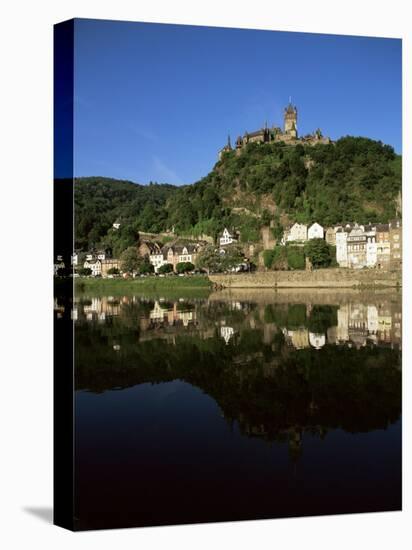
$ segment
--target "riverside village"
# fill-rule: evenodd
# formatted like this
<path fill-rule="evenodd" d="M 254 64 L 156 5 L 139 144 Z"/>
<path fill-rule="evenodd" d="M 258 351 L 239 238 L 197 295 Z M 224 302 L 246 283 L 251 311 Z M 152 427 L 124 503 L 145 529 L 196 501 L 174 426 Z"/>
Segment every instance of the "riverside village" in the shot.
<path fill-rule="evenodd" d="M 236 277 L 239 282 L 247 275 L 249 283 L 243 285 L 259 286 L 259 274 L 274 272 L 301 272 L 304 281 L 313 281 L 313 271 L 328 268 L 328 274 L 334 270 L 342 276 L 363 271 L 371 273 L 397 273 L 396 279 L 399 285 L 402 263 L 401 195 L 399 191 L 394 219 L 369 222 L 362 219 L 336 219 L 334 224 L 322 224 L 319 219 L 312 219 L 310 223 L 304 223 L 298 215 L 293 220 L 293 211 L 279 217 L 275 207 L 263 214 L 254 214 L 261 222 L 253 238 L 244 234 L 242 224 L 223 227 L 213 235 L 205 233 L 193 235 L 175 229 L 174 225 L 166 230 L 155 232 L 137 228 L 134 243 L 119 254 L 115 254 L 110 246 L 97 245 L 89 249 L 75 249 L 68 258 L 59 250 L 54 261 L 54 275 L 110 279 L 144 277 L 189 276 L 193 274 L 205 274 L 210 277 L 218 273 Z M 245 133 L 237 138 L 233 150 L 229 136 L 227 143 L 218 153 L 218 165 L 229 158 L 236 162 L 251 148 L 277 147 L 286 150 L 301 148 L 306 151 L 319 146 L 335 147 L 335 143 L 318 129 L 311 134 L 299 137 L 297 127 L 297 108 L 290 103 L 284 110 L 283 130 L 275 125 L 268 127 L 267 123 L 259 130 Z M 111 235 L 121 232 L 125 221 L 120 217 L 112 220 Z M 241 221 L 242 212 L 250 216 L 246 208 L 233 208 Z M 314 161 L 305 157 L 305 169 L 309 172 Z"/>

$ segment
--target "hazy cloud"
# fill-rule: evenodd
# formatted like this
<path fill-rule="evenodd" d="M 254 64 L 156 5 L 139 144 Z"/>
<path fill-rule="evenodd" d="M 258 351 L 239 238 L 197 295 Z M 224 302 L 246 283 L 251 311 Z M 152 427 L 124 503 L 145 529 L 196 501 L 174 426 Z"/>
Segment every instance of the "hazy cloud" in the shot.
<path fill-rule="evenodd" d="M 179 184 L 184 183 L 174 170 L 166 165 L 159 157 L 153 155 L 152 159 L 154 172 L 153 179 L 154 180 L 164 183 Z"/>
<path fill-rule="evenodd" d="M 129 124 L 128 129 L 135 135 L 148 141 L 152 142 L 156 142 L 158 141 L 158 137 L 155 133 L 150 130 L 143 128 L 140 126 L 133 124 Z"/>

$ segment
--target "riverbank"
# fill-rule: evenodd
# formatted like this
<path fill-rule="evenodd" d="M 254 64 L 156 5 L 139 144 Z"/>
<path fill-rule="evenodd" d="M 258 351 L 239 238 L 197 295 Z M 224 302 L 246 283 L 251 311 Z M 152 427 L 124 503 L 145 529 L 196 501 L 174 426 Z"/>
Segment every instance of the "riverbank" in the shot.
<path fill-rule="evenodd" d="M 366 270 L 354 270 L 337 268 L 335 269 L 323 269 L 311 271 L 275 271 L 233 274 L 215 274 L 208 276 L 215 289 L 224 288 L 294 288 L 299 289 L 306 288 L 310 289 L 327 288 L 349 289 L 360 288 L 400 288 L 402 283 L 400 271 Z"/>
<path fill-rule="evenodd" d="M 377 302 L 382 303 L 386 302 L 391 303 L 401 303 L 402 297 L 402 293 L 400 288 L 385 287 L 385 288 L 280 288 L 225 288 L 211 292 L 208 297 L 208 302 L 248 302 L 261 305 L 274 304 L 299 304 L 328 305 L 332 304 L 340 306 L 349 303 L 363 303 L 365 304 Z"/>
<path fill-rule="evenodd" d="M 163 293 L 170 295 L 174 293 L 181 295 L 187 292 L 191 294 L 196 293 L 202 294 L 210 292 L 212 285 L 211 281 L 205 276 L 191 276 L 179 277 L 175 276 L 161 277 L 155 277 L 150 276 L 131 279 L 123 279 L 79 278 L 75 279 L 75 293 L 87 295 L 99 294 L 108 295 L 122 295 L 126 294 L 157 295 Z"/>

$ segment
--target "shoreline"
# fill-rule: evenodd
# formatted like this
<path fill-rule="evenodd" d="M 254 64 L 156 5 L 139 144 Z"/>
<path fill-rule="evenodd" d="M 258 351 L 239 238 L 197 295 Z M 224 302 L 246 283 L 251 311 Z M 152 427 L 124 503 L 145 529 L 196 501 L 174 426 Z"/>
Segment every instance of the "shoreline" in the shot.
<path fill-rule="evenodd" d="M 343 290 L 363 291 L 393 289 L 402 290 L 402 273 L 398 271 L 368 270 L 353 270 L 338 268 L 332 268 L 313 271 L 275 271 L 231 274 L 191 275 L 183 277 L 170 276 L 162 278 L 148 276 L 143 278 L 128 279 L 116 278 L 111 279 L 103 278 L 86 278 L 82 277 L 68 280 L 55 280 L 56 288 L 74 283 L 75 292 L 81 294 L 89 292 L 101 292 L 118 293 L 122 291 L 141 293 L 174 292 L 213 292 L 227 290 L 247 289 L 252 290 L 271 290 L 275 292 L 283 290 L 310 291 L 322 289 L 326 291 Z"/>
<path fill-rule="evenodd" d="M 312 271 L 275 271 L 234 274 L 214 274 L 209 276 L 215 290 L 220 289 L 298 289 L 350 289 L 363 290 L 394 288 L 402 288 L 402 273 L 398 271 L 368 270 L 352 270 L 340 268 L 331 268 Z"/>
<path fill-rule="evenodd" d="M 213 285 L 209 279 L 205 276 L 169 277 L 160 278 L 150 277 L 134 278 L 127 279 L 119 278 L 110 279 L 106 278 L 85 278 L 81 277 L 74 279 L 74 293 L 80 295 L 84 294 L 105 293 L 113 295 L 118 295 L 122 293 L 131 293 L 153 295 L 161 293 L 166 293 L 171 294 L 176 293 L 180 295 L 186 293 L 203 295 L 211 292 Z"/>

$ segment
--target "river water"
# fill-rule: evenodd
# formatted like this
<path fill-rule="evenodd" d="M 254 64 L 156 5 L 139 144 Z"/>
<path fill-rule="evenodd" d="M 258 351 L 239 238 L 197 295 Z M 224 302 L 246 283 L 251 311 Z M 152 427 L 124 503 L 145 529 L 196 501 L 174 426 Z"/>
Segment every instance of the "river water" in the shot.
<path fill-rule="evenodd" d="M 75 323 L 75 488 L 77 528 L 87 529 L 394 510 L 401 509 L 401 351 L 402 319 L 400 294 L 393 292 L 372 293 L 313 291 L 219 291 L 206 297 L 130 296 L 81 296 L 70 311 Z M 57 300 L 55 312 L 58 321 L 64 309 Z"/>

